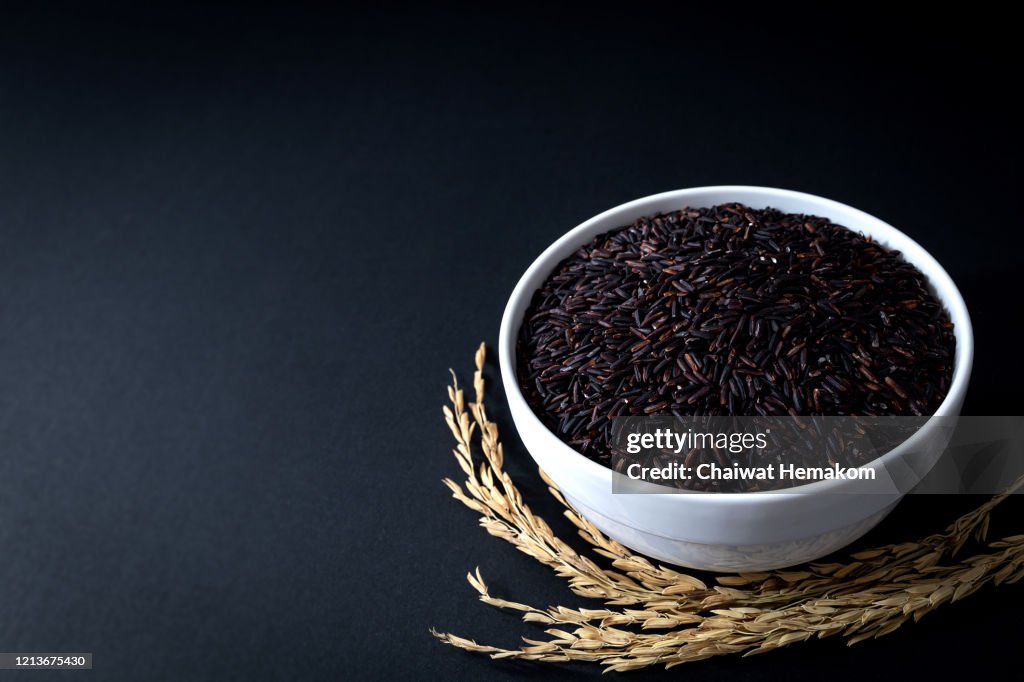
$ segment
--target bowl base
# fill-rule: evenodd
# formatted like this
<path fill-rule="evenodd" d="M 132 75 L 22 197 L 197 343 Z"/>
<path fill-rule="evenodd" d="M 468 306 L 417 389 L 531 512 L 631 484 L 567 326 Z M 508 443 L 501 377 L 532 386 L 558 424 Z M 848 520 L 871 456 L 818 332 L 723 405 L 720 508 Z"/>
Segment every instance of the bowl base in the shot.
<path fill-rule="evenodd" d="M 664 537 L 619 523 L 567 496 L 567 500 L 587 519 L 606 535 L 635 551 L 656 560 L 692 569 L 716 572 L 747 572 L 771 570 L 788 567 L 819 559 L 852 543 L 872 529 L 894 509 L 899 500 L 866 518 L 824 534 L 783 542 L 743 545 L 707 544 Z"/>

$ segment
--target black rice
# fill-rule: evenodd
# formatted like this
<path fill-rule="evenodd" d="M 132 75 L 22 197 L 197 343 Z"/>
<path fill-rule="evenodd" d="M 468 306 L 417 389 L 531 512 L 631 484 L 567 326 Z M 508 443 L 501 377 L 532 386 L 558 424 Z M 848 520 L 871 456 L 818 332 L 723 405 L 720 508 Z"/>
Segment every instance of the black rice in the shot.
<path fill-rule="evenodd" d="M 528 403 L 541 420 L 566 443 L 598 462 L 609 464 L 611 420 L 616 415 L 929 415 L 947 395 L 952 375 L 955 341 L 950 317 L 929 289 L 925 277 L 896 252 L 825 218 L 726 204 L 641 218 L 633 224 L 596 237 L 559 264 L 534 295 L 521 327 L 517 347 L 518 379 Z"/>

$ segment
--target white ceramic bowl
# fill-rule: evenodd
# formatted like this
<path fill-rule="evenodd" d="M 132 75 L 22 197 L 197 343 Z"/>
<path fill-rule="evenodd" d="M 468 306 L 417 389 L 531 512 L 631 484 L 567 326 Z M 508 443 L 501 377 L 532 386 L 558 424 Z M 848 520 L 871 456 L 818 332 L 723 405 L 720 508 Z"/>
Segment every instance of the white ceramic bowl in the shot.
<path fill-rule="evenodd" d="M 574 507 L 603 532 L 634 550 L 663 561 L 699 569 L 720 571 L 765 570 L 815 560 L 858 539 L 887 515 L 903 496 L 898 490 L 859 495 L 856 481 L 821 481 L 802 486 L 794 493 L 766 493 L 612 494 L 612 470 L 581 455 L 557 438 L 534 414 L 521 393 L 516 378 L 515 345 L 523 315 L 538 287 L 560 261 L 598 234 L 627 225 L 641 217 L 690 207 L 703 207 L 737 201 L 755 208 L 772 207 L 786 212 L 820 215 L 899 251 L 924 274 L 951 316 L 957 345 L 951 388 L 935 415 L 959 416 L 973 361 L 973 335 L 970 319 L 961 294 L 947 273 L 930 254 L 903 233 L 879 219 L 844 204 L 805 193 L 753 186 L 713 186 L 666 192 L 631 201 L 604 212 L 575 227 L 545 250 L 526 271 L 511 295 L 500 326 L 499 355 L 502 379 L 513 420 L 533 460 L 554 480 Z M 871 467 L 908 468 L 923 474 L 931 468 L 945 444 L 933 418 L 911 440 L 871 463 Z"/>

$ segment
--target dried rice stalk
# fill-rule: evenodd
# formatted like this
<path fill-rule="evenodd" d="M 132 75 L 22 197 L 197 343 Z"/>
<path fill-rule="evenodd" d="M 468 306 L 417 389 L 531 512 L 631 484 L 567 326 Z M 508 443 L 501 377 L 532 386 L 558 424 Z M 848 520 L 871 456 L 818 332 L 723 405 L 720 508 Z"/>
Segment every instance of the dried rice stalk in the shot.
<path fill-rule="evenodd" d="M 525 639 L 522 648 L 512 650 L 483 645 L 452 634 L 433 632 L 441 641 L 466 650 L 489 654 L 494 658 L 514 658 L 552 662 L 589 661 L 600 663 L 608 670 L 625 671 L 660 663 L 666 667 L 723 654 L 757 654 L 811 638 L 842 635 L 850 644 L 891 633 L 910 619 L 916 620 L 945 603 L 964 598 L 987 584 L 1013 583 L 1024 577 L 1024 535 L 1010 536 L 988 544 L 978 553 L 947 564 L 972 538 L 984 542 L 992 509 L 1024 484 L 1024 479 L 951 524 L 946 530 L 914 542 L 887 545 L 854 554 L 848 563 L 811 564 L 797 569 L 719 576 L 717 587 L 636 554 L 600 532 L 570 506 L 550 479 L 540 472 L 553 496 L 566 507 L 565 514 L 597 555 L 611 562 L 605 569 L 558 538 L 543 519 L 532 513 L 503 467 L 503 451 L 496 425 L 487 418 L 484 402 L 485 345 L 481 344 L 475 355 L 474 400 L 468 404 L 453 372 L 444 417 L 457 443 L 453 453 L 467 479 L 462 484 L 443 479 L 455 498 L 479 514 L 481 527 L 556 571 L 578 596 L 603 600 L 606 608 L 535 607 L 492 596 L 478 568 L 466 577 L 484 603 L 521 613 L 522 620 L 547 625 L 547 639 Z M 478 436 L 482 459 L 478 464 L 472 455 L 474 434 Z"/>

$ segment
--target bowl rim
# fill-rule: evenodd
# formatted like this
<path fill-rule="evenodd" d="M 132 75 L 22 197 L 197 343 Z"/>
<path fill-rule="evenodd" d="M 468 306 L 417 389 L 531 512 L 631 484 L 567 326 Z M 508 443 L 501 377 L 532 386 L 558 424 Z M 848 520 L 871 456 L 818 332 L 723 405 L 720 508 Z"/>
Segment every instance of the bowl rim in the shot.
<path fill-rule="evenodd" d="M 785 198 L 811 202 L 822 206 L 822 216 L 830 219 L 828 209 L 855 215 L 859 222 L 873 222 L 879 234 L 888 233 L 889 240 L 881 237 L 879 241 L 903 241 L 919 252 L 908 257 L 905 247 L 898 249 L 905 258 L 921 270 L 930 270 L 925 276 L 934 291 L 941 291 L 954 328 L 957 342 L 954 358 L 953 376 L 946 396 L 926 423 L 911 437 L 883 455 L 862 466 L 879 468 L 902 457 L 937 424 L 935 417 L 956 416 L 952 406 L 963 398 L 971 373 L 974 351 L 973 326 L 961 292 L 941 264 L 920 244 L 892 225 L 864 211 L 831 199 L 800 191 L 752 185 L 708 185 L 667 191 L 641 197 L 612 207 L 584 221 L 562 235 L 537 256 L 519 279 L 506 305 L 501 321 L 498 352 L 501 376 L 507 400 L 518 403 L 518 410 L 510 404 L 510 411 L 519 413 L 553 436 L 560 448 L 554 456 L 571 458 L 573 465 L 581 467 L 593 476 L 611 480 L 612 469 L 585 456 L 563 442 L 536 415 L 523 396 L 515 372 L 515 347 L 521 320 L 516 320 L 516 328 L 512 330 L 514 310 L 525 296 L 533 297 L 534 289 L 527 290 L 527 282 L 540 270 L 554 268 L 555 255 L 580 239 L 580 235 L 595 224 L 624 213 L 661 201 L 686 198 L 709 193 L 740 193 L 760 195 L 769 198 Z M 836 479 L 812 482 L 777 491 L 726 493 L 691 491 L 648 494 L 664 498 L 678 498 L 681 504 L 698 500 L 712 504 L 761 503 L 777 497 L 779 501 L 794 495 L 827 493 L 856 481 Z"/>

